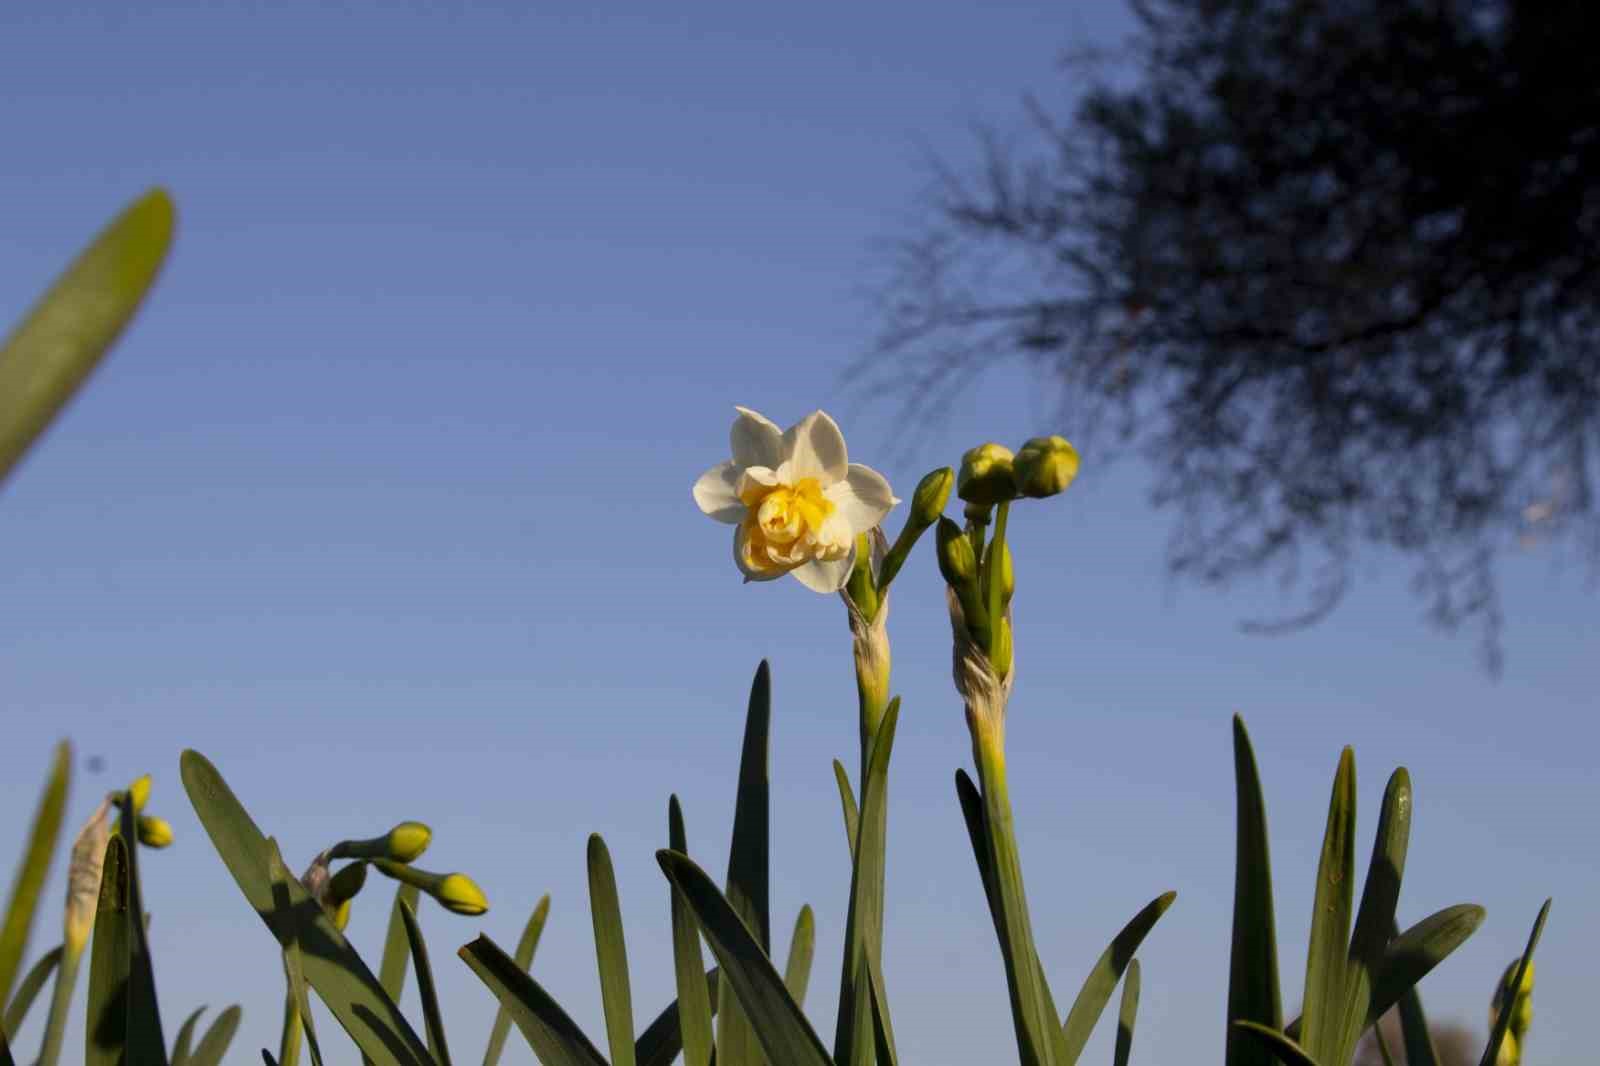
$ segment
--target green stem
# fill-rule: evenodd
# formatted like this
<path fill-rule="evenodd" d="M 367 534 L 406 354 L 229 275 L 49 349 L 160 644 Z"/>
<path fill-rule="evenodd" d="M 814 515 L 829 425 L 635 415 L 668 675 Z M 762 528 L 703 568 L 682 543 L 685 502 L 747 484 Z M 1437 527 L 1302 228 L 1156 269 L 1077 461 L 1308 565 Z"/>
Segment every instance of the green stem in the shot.
<path fill-rule="evenodd" d="M 285 999 L 283 1024 L 280 1041 L 280 1050 L 278 1056 L 278 1066 L 297 1066 L 302 1043 L 302 1021 L 296 996 L 290 990 Z"/>
<path fill-rule="evenodd" d="M 1002 565 L 1002 554 L 1005 549 L 1007 525 L 1009 512 L 1009 500 L 998 504 L 994 535 L 981 569 L 980 588 L 986 602 L 990 626 L 987 652 L 998 673 L 1000 668 L 996 660 L 1002 627 L 1001 620 L 1003 582 L 999 573 Z"/>
<path fill-rule="evenodd" d="M 68 945 L 64 950 L 56 975 L 51 1004 L 38 1066 L 56 1066 L 59 1058 L 82 951 L 82 946 L 75 951 Z"/>
<path fill-rule="evenodd" d="M 1006 968 L 1022 1066 L 1053 1066 L 1053 1032 L 1060 1024 L 1046 1004 L 1036 964 L 1036 956 L 1014 832 L 1006 778 L 1004 754 L 997 737 L 979 734 L 976 746 L 992 863 L 1004 918 Z"/>

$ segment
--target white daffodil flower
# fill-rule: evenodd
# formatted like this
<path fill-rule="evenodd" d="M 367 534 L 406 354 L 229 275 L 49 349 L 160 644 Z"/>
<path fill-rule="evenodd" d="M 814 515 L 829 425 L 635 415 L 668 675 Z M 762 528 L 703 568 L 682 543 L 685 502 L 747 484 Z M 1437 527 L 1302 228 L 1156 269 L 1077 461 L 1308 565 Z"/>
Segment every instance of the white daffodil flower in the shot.
<path fill-rule="evenodd" d="M 869 467 L 849 462 L 845 442 L 835 422 L 819 410 L 785 431 L 753 410 L 739 407 L 730 435 L 733 458 L 707 471 L 694 485 L 693 496 L 702 511 L 717 521 L 735 525 L 734 560 L 747 581 L 767 581 L 791 572 L 805 586 L 820 593 L 835 593 L 845 584 L 854 562 L 856 536 L 877 526 L 897 502 L 886 479 Z"/>

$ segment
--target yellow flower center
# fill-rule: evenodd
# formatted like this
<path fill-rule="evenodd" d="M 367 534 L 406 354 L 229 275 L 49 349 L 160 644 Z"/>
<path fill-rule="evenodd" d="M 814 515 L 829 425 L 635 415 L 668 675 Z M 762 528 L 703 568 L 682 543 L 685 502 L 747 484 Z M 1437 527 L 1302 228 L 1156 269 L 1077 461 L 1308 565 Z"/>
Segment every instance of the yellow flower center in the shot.
<path fill-rule="evenodd" d="M 806 477 L 793 484 L 762 485 L 748 484 L 741 496 L 748 509 L 744 524 L 744 561 L 750 569 L 762 571 L 787 571 L 815 559 L 836 560 L 848 554 L 851 540 L 849 527 L 838 514 L 836 505 L 825 496 L 817 478 Z"/>

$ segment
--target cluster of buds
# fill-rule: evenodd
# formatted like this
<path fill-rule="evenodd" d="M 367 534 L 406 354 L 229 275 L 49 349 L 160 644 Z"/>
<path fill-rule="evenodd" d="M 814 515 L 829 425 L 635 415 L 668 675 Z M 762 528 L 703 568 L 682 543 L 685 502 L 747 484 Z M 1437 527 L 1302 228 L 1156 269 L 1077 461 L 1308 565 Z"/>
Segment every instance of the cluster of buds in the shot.
<path fill-rule="evenodd" d="M 980 732 L 990 733 L 998 743 L 1006 703 L 1014 678 L 1014 652 L 1010 605 L 1015 589 L 1014 561 L 1005 534 L 1010 505 L 1017 500 L 1044 498 L 1062 493 L 1076 477 L 1080 460 L 1074 447 L 1061 436 L 1030 438 L 1017 453 L 992 441 L 966 451 L 955 479 L 956 495 L 965 502 L 965 526 L 939 514 L 937 519 L 938 566 L 946 585 L 955 641 L 955 681 L 966 703 L 975 743 Z M 995 531 L 991 540 L 986 536 L 992 523 Z"/>
<path fill-rule="evenodd" d="M 456 914 L 477 915 L 488 910 L 488 901 L 473 879 L 462 873 L 437 874 L 415 868 L 411 864 L 425 852 L 432 840 L 431 828 L 420 822 L 405 820 L 378 838 L 342 841 L 317 856 L 300 880 L 341 931 L 347 926 L 353 900 L 366 884 L 369 865 L 398 882 L 415 886 L 435 898 L 444 907 Z M 336 860 L 351 860 L 335 871 L 331 865 Z"/>

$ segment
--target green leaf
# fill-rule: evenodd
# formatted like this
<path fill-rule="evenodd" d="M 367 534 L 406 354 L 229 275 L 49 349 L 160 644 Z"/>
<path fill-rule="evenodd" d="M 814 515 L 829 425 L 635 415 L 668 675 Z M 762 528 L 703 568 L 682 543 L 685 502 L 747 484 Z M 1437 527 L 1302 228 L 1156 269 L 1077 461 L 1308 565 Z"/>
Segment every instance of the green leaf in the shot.
<path fill-rule="evenodd" d="M 869 749 L 869 759 L 862 784 L 862 803 L 852 867 L 851 894 L 847 916 L 834 1049 L 835 1061 L 852 1066 L 867 1066 L 876 1049 L 872 1020 L 871 973 L 875 964 L 881 967 L 881 935 L 884 910 L 882 873 L 886 843 L 887 775 L 897 725 L 899 698 L 889 702 Z"/>
<path fill-rule="evenodd" d="M 135 922 L 129 908 L 129 870 L 126 847 L 121 838 L 113 836 L 107 843 L 93 932 L 86 1015 L 86 1066 L 122 1066 L 127 1060 L 130 982 Z"/>
<path fill-rule="evenodd" d="M 768 772 L 771 705 L 770 667 L 765 660 L 759 666 L 750 691 L 739 772 L 725 896 L 741 919 L 750 928 L 763 952 L 770 951 L 769 865 L 770 861 L 769 815 L 770 789 Z M 729 983 L 720 985 L 717 1013 L 716 1056 L 718 1066 L 762 1066 L 760 1044 Z"/>
<path fill-rule="evenodd" d="M 63 948 L 59 944 L 37 960 L 24 976 L 16 990 L 0 1021 L 0 1032 L 9 1033 L 18 1032 L 39 993 L 55 971 L 62 958 Z"/>
<path fill-rule="evenodd" d="M 793 930 L 784 975 L 785 986 L 798 1006 L 803 1007 L 807 991 L 814 955 L 815 932 L 813 911 L 809 905 L 803 905 L 797 916 Z"/>
<path fill-rule="evenodd" d="M 14 1060 L 10 1050 L 9 1044 L 4 1030 L 0 1030 L 0 1066 L 15 1066 Z"/>
<path fill-rule="evenodd" d="M 423 1006 L 429 1051 L 438 1066 L 450 1066 L 450 1058 L 426 946 L 414 910 L 402 901 L 399 905 L 417 975 L 419 994 Z"/>
<path fill-rule="evenodd" d="M 25 953 L 39 902 L 60 833 L 71 776 L 71 747 L 66 741 L 57 746 L 50 773 L 34 816 L 22 862 L 15 876 L 0 932 L 0 1004 L 8 1001 Z M 0 413 L 6 405 L 3 353 L 0 353 Z M 0 416 L 0 448 L 9 429 Z M 7 1029 L 13 1033 L 17 1030 L 10 1024 L 8 1011 Z M 0 480 L 4 475 L 4 467 L 0 465 Z"/>
<path fill-rule="evenodd" d="M 1118 1026 L 1114 1052 L 1114 1066 L 1127 1066 L 1130 1056 L 1140 990 L 1140 967 L 1137 959 L 1132 959 L 1129 964 L 1123 982 L 1123 991 L 1120 1004 Z"/>
<path fill-rule="evenodd" d="M 1227 1016 L 1226 1066 L 1275 1066 L 1276 1058 L 1258 1039 L 1236 1039 L 1235 1022 L 1250 1021 L 1275 1029 L 1282 1023 L 1269 848 L 1264 799 L 1253 750 L 1241 716 L 1233 716 L 1233 737 L 1236 795 L 1236 866 Z"/>
<path fill-rule="evenodd" d="M 1332 790 L 1318 874 L 1307 961 L 1301 1037 L 1301 1044 L 1309 1056 L 1335 1064 L 1346 1061 L 1338 1057 L 1343 1043 L 1343 1015 L 1350 992 L 1346 980 L 1347 956 L 1350 939 L 1354 872 L 1355 772 L 1353 751 L 1347 747 L 1342 751 Z"/>
<path fill-rule="evenodd" d="M 1432 1038 L 1417 988 L 1413 986 L 1407 989 L 1400 999 L 1398 1007 L 1402 1040 L 1406 1066 L 1439 1066 L 1439 1057 Z"/>
<path fill-rule="evenodd" d="M 612 1066 L 634 1066 L 634 1040 L 631 995 L 623 930 L 613 866 L 603 839 L 597 834 L 590 834 L 587 853 L 591 911 L 602 996 Z"/>
<path fill-rule="evenodd" d="M 1470 937 L 1482 923 L 1485 913 L 1482 907 L 1470 904 L 1459 904 L 1441 910 L 1417 923 L 1389 943 L 1374 979 L 1367 1019 L 1368 1024 L 1374 1023 L 1437 965 Z"/>
<path fill-rule="evenodd" d="M 379 985 L 392 1002 L 398 1004 L 402 996 L 410 960 L 410 952 L 402 911 L 404 907 L 410 907 L 414 912 L 420 901 L 420 891 L 415 885 L 401 884 L 397 888 L 388 922 L 383 953 L 380 960 Z"/>
<path fill-rule="evenodd" d="M 297 935 L 293 931 L 292 910 L 288 886 L 293 877 L 283 860 L 275 838 L 268 838 L 269 875 L 274 902 L 274 919 L 280 927 L 291 931 L 282 945 L 287 997 L 279 1057 L 283 1066 L 295 1066 L 298 1060 L 302 1032 L 310 1048 L 313 1066 L 323 1066 L 309 1005 L 302 958 Z"/>
<path fill-rule="evenodd" d="M 1412 798 L 1409 774 L 1403 767 L 1393 772 L 1385 790 L 1374 846 L 1348 952 L 1341 1036 L 1335 1061 L 1342 1062 L 1352 1058 L 1362 1032 L 1378 1016 L 1370 1012 L 1376 977 L 1384 968 L 1385 953 L 1395 921 L 1395 913 L 1406 860 L 1411 822 Z"/>
<path fill-rule="evenodd" d="M 833 765 L 837 786 L 839 791 L 849 853 L 853 861 L 858 833 L 859 812 L 846 769 L 840 761 L 835 759 Z"/>
<path fill-rule="evenodd" d="M 705 979 L 698 928 L 686 903 L 674 888 L 669 890 L 677 998 L 675 1014 L 685 1066 L 709 1066 L 712 1050 L 712 1003 Z M 686 832 L 680 803 L 676 794 L 669 797 L 669 848 L 687 854 Z M 644 1055 L 637 1054 L 642 1063 Z"/>
<path fill-rule="evenodd" d="M 522 933 L 514 958 L 518 966 L 525 972 L 531 967 L 536 948 L 548 915 L 551 898 L 546 894 L 537 903 Z M 502 1053 L 512 1020 L 508 1010 L 502 1006 L 498 1008 L 483 1062 L 483 1066 L 496 1066 Z"/>
<path fill-rule="evenodd" d="M 132 317 L 158 273 L 170 245 L 174 222 L 174 204 L 164 191 L 157 189 L 143 195 L 114 219 L 54 282 L 0 347 L 0 484 L 5 478 L 92 371 Z"/>
<path fill-rule="evenodd" d="M 219 1066 L 239 1026 L 242 1014 L 241 1008 L 235 1004 L 222 1011 L 212 1023 L 187 1061 L 187 1066 Z"/>
<path fill-rule="evenodd" d="M 207 1008 L 202 1006 L 193 1011 L 180 1026 L 169 1061 L 171 1066 L 184 1066 L 191 1054 L 193 1035 L 197 1022 Z"/>
<path fill-rule="evenodd" d="M 638 1066 L 671 1066 L 683 1047 L 680 1025 L 680 1001 L 675 1000 L 662 1010 L 652 1023 L 643 1032 L 636 1044 L 636 1059 Z M 719 985 L 719 971 L 712 969 L 704 974 L 705 987 L 709 1004 L 716 1004 Z"/>
<path fill-rule="evenodd" d="M 123 792 L 119 794 L 119 832 L 125 846 L 129 889 L 128 910 L 133 917 L 133 951 L 130 963 L 129 1008 L 127 1027 L 128 1059 L 137 1063 L 166 1063 L 166 1045 L 160 1018 L 147 931 L 148 913 L 143 904 L 138 858 L 137 819 L 129 792 Z"/>
<path fill-rule="evenodd" d="M 870 998 L 872 1009 L 874 1043 L 878 1059 L 878 1066 L 898 1066 L 898 1056 L 890 1017 L 886 1004 L 887 999 L 883 977 L 876 953 L 869 953 L 866 960 L 868 973 Z"/>
<path fill-rule="evenodd" d="M 1551 907 L 1552 900 L 1547 899 L 1540 909 L 1524 951 L 1508 987 L 1512 989 L 1521 989 Z M 1498 1013 L 1491 1035 L 1480 1062 L 1480 1066 L 1495 1066 L 1513 1014 L 1511 1009 L 1502 1009 Z"/>
<path fill-rule="evenodd" d="M 486 936 L 481 936 L 459 949 L 459 955 L 505 1007 L 543 1066 L 608 1066 L 606 1061 L 577 1025 L 542 987 Z"/>
<path fill-rule="evenodd" d="M 1287 1036 L 1275 1030 L 1251 1021 L 1240 1021 L 1234 1023 L 1235 1028 L 1255 1039 L 1289 1066 L 1318 1066 L 1315 1060 L 1307 1053 L 1303 1047 Z"/>
<path fill-rule="evenodd" d="M 693 861 L 680 853 L 662 849 L 656 856 L 669 880 L 683 893 L 716 957 L 725 982 L 733 989 L 769 1061 L 776 1066 L 833 1066 L 822 1043 L 785 987 L 767 954 L 732 905 Z"/>
<path fill-rule="evenodd" d="M 1077 1061 L 1095 1026 L 1139 946 L 1160 918 L 1176 899 L 1176 892 L 1169 891 L 1150 902 L 1115 936 L 1096 962 L 1082 986 L 1062 1027 L 1066 1048 L 1066 1057 L 1061 1066 L 1069 1066 Z"/>
<path fill-rule="evenodd" d="M 286 921 L 275 913 L 268 864 L 269 849 L 265 838 L 211 763 L 194 751 L 185 751 L 181 759 L 182 777 L 191 802 L 219 854 L 245 896 L 282 945 L 292 934 L 301 944 L 306 979 L 365 1056 L 380 1066 L 430 1066 L 428 1051 L 373 974 L 323 910 L 296 879 L 287 885 L 291 908 Z"/>
<path fill-rule="evenodd" d="M 268 1049 L 262 1048 L 261 1053 L 265 1066 L 279 1066 L 278 1062 L 273 1057 Z"/>

